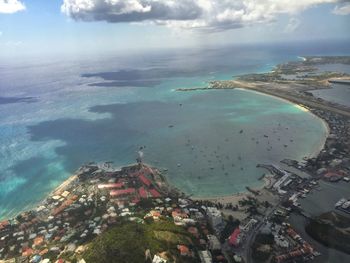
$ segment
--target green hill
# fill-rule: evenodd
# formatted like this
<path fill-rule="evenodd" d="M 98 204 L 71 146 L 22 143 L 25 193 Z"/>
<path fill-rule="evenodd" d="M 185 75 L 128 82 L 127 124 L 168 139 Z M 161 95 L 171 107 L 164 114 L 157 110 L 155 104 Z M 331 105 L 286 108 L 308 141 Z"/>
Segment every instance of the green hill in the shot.
<path fill-rule="evenodd" d="M 309 224 L 305 227 L 308 234 L 318 241 L 329 247 L 337 249 L 346 253 L 350 254 L 350 218 L 334 212 L 330 212 L 323 214 L 316 218 L 311 220 Z"/>
<path fill-rule="evenodd" d="M 191 262 L 191 260 L 182 258 L 180 260 L 180 255 L 177 249 L 177 245 L 181 244 L 184 245 L 191 246 L 192 242 L 190 234 L 181 227 L 176 226 L 171 222 L 165 220 L 158 222 L 154 222 L 142 224 L 127 222 L 115 227 L 98 237 L 90 244 L 88 246 L 87 250 L 84 252 L 83 257 L 87 263 L 91 262 L 98 263 L 140 263 L 145 262 L 145 253 L 148 248 L 150 250 L 152 257 L 157 253 L 166 252 L 171 262 L 175 259 L 179 262 Z"/>

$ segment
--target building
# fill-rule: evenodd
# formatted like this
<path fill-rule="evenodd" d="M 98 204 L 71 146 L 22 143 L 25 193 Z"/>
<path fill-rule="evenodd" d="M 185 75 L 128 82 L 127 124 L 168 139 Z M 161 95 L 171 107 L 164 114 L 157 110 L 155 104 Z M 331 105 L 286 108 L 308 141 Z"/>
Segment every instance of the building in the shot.
<path fill-rule="evenodd" d="M 135 189 L 133 188 L 127 188 L 129 189 L 114 190 L 110 191 L 110 196 L 115 196 L 113 197 L 127 195 L 135 193 Z"/>
<path fill-rule="evenodd" d="M 221 250 L 221 246 L 220 242 L 216 236 L 212 235 L 209 235 L 207 236 L 208 240 L 208 246 L 210 251 L 217 251 Z"/>
<path fill-rule="evenodd" d="M 241 239 L 241 231 L 239 227 L 237 227 L 230 236 L 229 239 L 229 243 L 231 246 L 238 247 L 240 243 Z"/>
<path fill-rule="evenodd" d="M 208 217 L 210 225 L 215 229 L 216 229 L 222 225 L 223 224 L 223 220 L 221 212 L 216 208 L 214 207 L 207 207 L 206 209 L 206 213 Z"/>
<path fill-rule="evenodd" d="M 275 190 L 279 190 L 282 185 L 287 181 L 290 176 L 290 174 L 285 172 L 285 173 L 273 186 L 273 187 Z"/>
<path fill-rule="evenodd" d="M 198 254 L 201 261 L 201 263 L 211 263 L 213 262 L 211 254 L 208 250 L 204 250 L 206 251 L 199 251 Z"/>

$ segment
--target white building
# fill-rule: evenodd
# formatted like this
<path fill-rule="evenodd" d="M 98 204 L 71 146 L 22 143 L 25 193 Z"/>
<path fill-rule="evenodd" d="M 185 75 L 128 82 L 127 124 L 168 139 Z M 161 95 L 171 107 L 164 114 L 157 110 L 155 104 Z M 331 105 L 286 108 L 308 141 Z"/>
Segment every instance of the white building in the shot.
<path fill-rule="evenodd" d="M 208 217 L 209 221 L 209 222 L 214 229 L 215 229 L 219 226 L 223 224 L 223 220 L 221 212 L 216 208 L 214 207 L 207 207 L 206 209 L 206 213 Z"/>
<path fill-rule="evenodd" d="M 216 236 L 214 235 L 208 235 L 207 238 L 208 238 L 208 242 L 210 251 L 212 251 L 221 250 L 221 246 L 220 242 Z"/>
<path fill-rule="evenodd" d="M 207 251 L 200 251 L 198 252 L 201 262 L 202 263 L 212 263 L 213 261 L 212 262 L 212 257 L 210 252 L 206 250 Z"/>

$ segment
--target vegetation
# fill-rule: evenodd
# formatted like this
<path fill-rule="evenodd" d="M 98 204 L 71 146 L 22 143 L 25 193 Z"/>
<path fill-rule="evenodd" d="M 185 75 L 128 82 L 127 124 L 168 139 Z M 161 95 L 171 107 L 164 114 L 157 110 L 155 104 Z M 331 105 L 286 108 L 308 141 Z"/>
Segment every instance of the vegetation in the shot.
<path fill-rule="evenodd" d="M 125 222 L 111 229 L 94 240 L 88 247 L 83 256 L 86 262 L 103 263 L 122 263 L 145 262 L 145 254 L 148 249 L 152 256 L 157 253 L 165 252 L 170 259 L 175 259 L 180 257 L 177 249 L 177 245 L 180 244 L 191 246 L 192 242 L 190 234 L 181 227 L 176 226 L 172 222 L 165 220 L 157 222 L 152 222 L 144 224 L 139 224 L 131 222 Z M 182 259 L 181 262 L 191 262 Z"/>
<path fill-rule="evenodd" d="M 252 246 L 252 256 L 254 260 L 261 262 L 268 260 L 271 255 L 272 247 L 274 243 L 274 238 L 272 234 L 265 234 L 259 233 L 256 237 L 254 242 Z"/>
<path fill-rule="evenodd" d="M 238 226 L 239 226 L 240 222 L 239 220 L 234 220 L 232 216 L 230 215 L 224 229 L 222 231 L 220 237 L 220 242 L 223 243 L 224 243 L 225 240 L 230 237 L 230 236 Z"/>
<path fill-rule="evenodd" d="M 350 254 L 350 218 L 344 216 L 334 212 L 328 212 L 316 218 L 312 219 L 306 227 L 306 232 L 315 239 L 320 242 L 329 247 L 337 249 L 346 253 Z"/>

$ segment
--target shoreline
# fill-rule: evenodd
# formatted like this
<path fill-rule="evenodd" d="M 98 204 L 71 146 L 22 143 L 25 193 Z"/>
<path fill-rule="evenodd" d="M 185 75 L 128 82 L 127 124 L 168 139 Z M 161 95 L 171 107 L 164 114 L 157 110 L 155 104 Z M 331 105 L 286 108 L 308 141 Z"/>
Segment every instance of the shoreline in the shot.
<path fill-rule="evenodd" d="M 326 141 L 330 134 L 330 128 L 326 120 L 319 116 L 311 110 L 301 102 L 294 101 L 299 99 L 298 97 L 291 99 L 286 97 L 284 93 L 280 94 L 276 93 L 272 90 L 266 90 L 260 87 L 260 83 L 250 82 L 238 80 L 231 80 L 229 81 L 218 81 L 218 83 L 224 83 L 225 86 L 215 87 L 212 85 L 208 87 L 197 87 L 189 89 L 185 88 L 179 88 L 174 91 L 189 91 L 204 90 L 237 89 L 241 90 L 254 92 L 260 95 L 264 95 L 269 96 L 282 101 L 292 104 L 297 107 L 310 113 L 315 117 L 321 120 L 326 130 L 324 136 L 324 142 L 313 150 L 310 154 L 307 155 L 307 158 L 315 158 L 324 150 Z M 212 196 L 207 197 L 203 196 L 199 197 L 194 197 L 190 196 L 191 199 L 196 200 L 208 200 L 229 199 L 229 198 L 246 196 L 252 193 L 247 190 L 243 190 L 242 192 L 234 193 L 229 195 L 210 197 Z M 29 205 L 31 206 L 24 209 L 34 209 L 44 201 L 47 197 L 60 190 L 71 183 L 74 179 L 76 175 L 72 174 L 65 180 L 54 189 L 47 194 L 44 199 L 35 204 Z M 167 184 L 172 187 L 177 187 L 172 183 L 170 182 L 166 176 L 165 177 L 167 180 Z M 259 190 L 265 188 L 265 182 L 259 187 L 253 187 Z M 23 212 L 23 210 L 19 210 L 21 211 L 16 212 L 13 217 Z M 304 57 L 298 57 L 304 60 Z M 235 85 L 238 87 L 231 87 Z M 179 188 L 178 190 L 182 192 Z"/>
<path fill-rule="evenodd" d="M 277 94 L 275 95 L 256 90 L 253 87 L 251 84 L 250 87 L 227 88 L 207 88 L 203 90 L 225 90 L 230 89 L 234 90 L 235 89 L 242 90 L 248 92 L 252 92 L 260 95 L 272 97 L 275 99 L 291 104 L 296 107 L 310 114 L 315 118 L 319 119 L 322 123 L 325 129 L 325 133 L 323 137 L 323 143 L 305 157 L 309 158 L 307 159 L 315 158 L 324 150 L 326 142 L 329 137 L 330 133 L 330 128 L 326 120 L 317 115 L 305 106 L 299 103 L 294 102 L 283 97 L 279 97 Z M 247 190 L 240 192 L 222 196 L 207 197 L 203 196 L 199 197 L 191 197 L 192 200 L 197 201 L 201 201 L 220 202 L 225 204 L 228 203 L 236 203 L 243 198 L 253 195 L 252 193 Z M 259 187 L 254 187 L 254 191 L 255 190 L 261 191 L 269 184 L 267 183 L 264 176 L 264 183 Z M 233 80 L 241 86 L 244 86 L 240 82 Z M 188 91 L 196 91 L 197 89 L 192 90 L 185 90 Z M 185 91 L 179 89 L 176 91 Z"/>
<path fill-rule="evenodd" d="M 230 203 L 238 203 L 238 201 L 249 196 L 260 196 L 254 194 L 248 190 L 246 188 L 246 190 L 228 195 L 218 196 L 207 196 L 209 197 L 201 196 L 197 197 L 195 196 L 191 196 L 190 198 L 195 201 L 203 201 L 220 202 L 225 204 Z M 261 185 L 253 187 L 247 186 L 248 187 L 253 190 L 261 193 L 261 192 L 265 190 L 265 188 L 269 187 L 271 183 L 270 179 L 269 181 L 270 174 L 267 174 L 261 179 L 257 181 L 263 181 Z"/>
<path fill-rule="evenodd" d="M 248 92 L 252 92 L 261 95 L 272 97 L 275 99 L 291 104 L 296 107 L 305 109 L 304 111 L 309 113 L 315 117 L 322 121 L 326 131 L 324 137 L 324 142 L 307 156 L 307 158 L 316 158 L 321 152 L 324 149 L 326 141 L 330 134 L 330 129 L 328 124 L 325 120 L 318 116 L 310 110 L 303 105 L 298 104 L 288 99 L 260 91 L 255 90 L 255 89 L 239 87 L 240 88 L 225 88 L 224 90 L 230 89 L 234 90 L 235 89 L 242 90 Z M 166 178 L 166 184 L 170 187 L 184 194 L 194 201 L 200 201 L 221 202 L 225 204 L 228 203 L 238 203 L 238 201 L 249 196 L 254 196 L 250 191 L 246 190 L 239 192 L 221 196 L 191 196 L 182 190 L 177 188 L 174 184 L 169 181 L 166 175 L 162 175 Z M 76 180 L 78 176 L 76 175 L 81 167 L 66 179 L 60 184 L 51 191 L 41 200 L 38 203 L 28 206 L 25 210 L 21 210 L 14 214 L 11 218 L 15 218 L 17 216 L 22 213 L 30 210 L 34 210 L 40 206 L 47 198 L 59 192 L 63 192 L 63 189 L 68 186 Z M 264 190 L 268 184 L 265 177 L 263 179 L 264 182 L 259 186 L 254 185 L 253 189 L 259 191 Z M 119 169 L 133 165 L 134 164 L 127 164 L 127 165 L 115 167 L 114 169 Z M 208 88 L 204 90 L 219 90 L 221 89 Z M 146 166 L 155 167 L 152 165 L 146 164 Z M 4 219 L 9 217 L 5 217 Z"/>
<path fill-rule="evenodd" d="M 316 158 L 321 152 L 325 147 L 325 145 L 326 141 L 330 134 L 330 129 L 329 125 L 326 120 L 321 117 L 317 115 L 311 110 L 307 108 L 307 106 L 300 104 L 296 103 L 292 101 L 282 97 L 278 97 L 278 95 L 273 95 L 268 93 L 264 93 L 263 91 L 252 90 L 248 88 L 236 88 L 234 89 L 242 90 L 255 93 L 261 95 L 272 97 L 281 101 L 286 102 L 293 105 L 301 110 L 310 114 L 317 119 L 319 119 L 322 123 L 325 129 L 324 142 L 307 156 L 307 158 Z"/>

